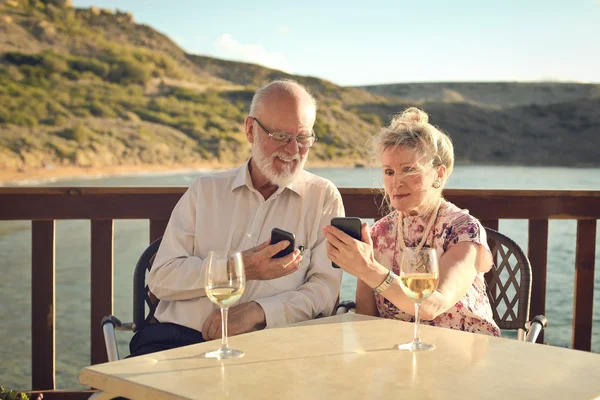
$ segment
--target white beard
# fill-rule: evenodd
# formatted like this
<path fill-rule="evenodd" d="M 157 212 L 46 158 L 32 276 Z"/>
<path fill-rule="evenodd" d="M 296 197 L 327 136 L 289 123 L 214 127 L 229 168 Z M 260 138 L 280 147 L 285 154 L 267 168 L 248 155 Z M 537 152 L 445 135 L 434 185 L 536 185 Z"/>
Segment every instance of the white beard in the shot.
<path fill-rule="evenodd" d="M 257 167 L 262 174 L 273 184 L 281 187 L 286 186 L 294 181 L 303 169 L 307 158 L 307 153 L 302 157 L 299 153 L 294 156 L 290 156 L 282 152 L 277 151 L 269 155 L 264 152 L 261 146 L 261 142 L 257 137 L 251 149 L 252 158 L 255 162 Z M 296 165 L 288 164 L 284 166 L 281 172 L 276 171 L 273 166 L 273 162 L 276 158 L 288 162 L 296 161 Z"/>

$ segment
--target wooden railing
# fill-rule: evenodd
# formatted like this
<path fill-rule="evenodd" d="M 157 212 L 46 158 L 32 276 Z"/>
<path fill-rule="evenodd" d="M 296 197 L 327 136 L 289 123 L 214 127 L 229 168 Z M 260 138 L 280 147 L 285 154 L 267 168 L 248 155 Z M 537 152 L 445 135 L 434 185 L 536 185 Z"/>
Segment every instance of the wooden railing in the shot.
<path fill-rule="evenodd" d="M 90 394 L 86 392 L 55 392 L 55 220 L 82 219 L 91 220 L 91 364 L 107 361 L 100 323 L 103 316 L 113 314 L 113 260 L 115 219 L 150 219 L 150 241 L 162 236 L 172 209 L 186 188 L 161 187 L 157 188 L 0 188 L 0 220 L 32 220 L 32 318 L 36 323 L 32 333 L 32 389 L 45 391 L 45 398 L 84 398 Z M 576 349 L 591 351 L 596 231 L 596 220 L 600 219 L 600 191 L 536 191 L 514 190 L 445 190 L 445 197 L 462 208 L 466 208 L 486 226 L 498 229 L 499 219 L 527 219 L 529 224 L 528 254 L 533 268 L 533 289 L 530 315 L 545 314 L 546 275 L 548 246 L 548 220 L 553 219 L 566 219 L 577 220 L 574 308 L 572 346 Z M 381 195 L 370 189 L 340 189 L 347 215 L 365 218 L 378 218 L 382 216 Z"/>

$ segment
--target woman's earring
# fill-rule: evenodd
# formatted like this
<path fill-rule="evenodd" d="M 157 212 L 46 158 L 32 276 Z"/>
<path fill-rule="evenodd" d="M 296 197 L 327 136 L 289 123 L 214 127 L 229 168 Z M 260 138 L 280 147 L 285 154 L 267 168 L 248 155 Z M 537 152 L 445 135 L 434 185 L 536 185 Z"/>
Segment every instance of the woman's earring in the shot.
<path fill-rule="evenodd" d="M 432 186 L 433 186 L 433 188 L 437 189 L 441 187 L 441 180 L 437 179 L 438 180 L 435 180 Z"/>

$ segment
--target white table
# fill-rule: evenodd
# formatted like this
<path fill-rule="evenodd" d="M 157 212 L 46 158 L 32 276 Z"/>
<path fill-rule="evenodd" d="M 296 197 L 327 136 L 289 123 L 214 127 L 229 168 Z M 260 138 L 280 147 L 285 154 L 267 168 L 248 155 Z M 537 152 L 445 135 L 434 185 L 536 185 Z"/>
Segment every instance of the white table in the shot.
<path fill-rule="evenodd" d="M 102 390 L 107 395 L 119 395 L 134 399 L 219 399 L 223 398 L 250 399 L 280 398 L 287 399 L 466 399 L 477 398 L 513 400 L 523 398 L 558 399 L 590 399 L 600 397 L 600 355 L 579 351 L 426 326 L 421 327 L 422 340 L 437 345 L 437 350 L 421 353 L 400 352 L 392 347 L 398 343 L 410 341 L 414 325 L 405 322 L 360 316 L 350 313 L 278 329 L 270 329 L 229 338 L 230 345 L 247 353 L 242 359 L 216 360 L 199 358 L 198 354 L 218 348 L 220 341 L 214 341 L 156 353 L 150 355 L 87 367 L 80 374 L 80 383 Z"/>

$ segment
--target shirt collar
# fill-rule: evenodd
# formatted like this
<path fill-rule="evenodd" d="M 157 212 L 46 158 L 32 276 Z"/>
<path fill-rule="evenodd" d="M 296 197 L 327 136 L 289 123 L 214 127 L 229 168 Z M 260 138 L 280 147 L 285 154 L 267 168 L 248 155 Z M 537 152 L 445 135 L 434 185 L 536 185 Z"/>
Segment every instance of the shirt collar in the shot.
<path fill-rule="evenodd" d="M 251 158 L 245 164 L 237 168 L 236 176 L 233 182 L 232 191 L 242 186 L 246 186 L 250 189 L 256 190 L 253 185 L 250 174 L 249 165 Z M 305 191 L 305 184 L 307 172 L 302 170 L 298 176 L 293 182 L 282 188 L 280 186 L 275 193 L 277 194 L 281 193 L 284 189 L 288 189 L 302 197 Z"/>
<path fill-rule="evenodd" d="M 246 185 L 250 188 L 252 188 L 251 180 L 249 178 L 249 171 L 248 167 L 249 159 L 245 164 L 237 168 L 236 174 L 235 178 L 233 182 L 232 191 L 233 191 L 238 188 Z M 248 180 L 247 181 L 246 176 L 248 176 Z M 248 182 L 251 184 L 247 185 L 247 183 Z"/>

